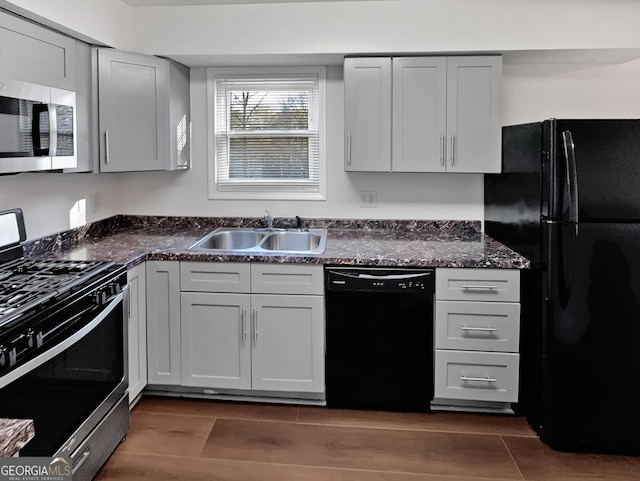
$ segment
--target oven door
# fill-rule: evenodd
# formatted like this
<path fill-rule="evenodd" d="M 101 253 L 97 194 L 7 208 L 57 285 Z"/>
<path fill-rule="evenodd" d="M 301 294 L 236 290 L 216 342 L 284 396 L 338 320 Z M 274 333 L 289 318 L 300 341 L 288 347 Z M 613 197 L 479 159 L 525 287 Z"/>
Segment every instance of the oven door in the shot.
<path fill-rule="evenodd" d="M 126 326 L 125 308 L 128 292 L 126 288 L 104 304 L 78 312 L 78 319 L 72 323 L 80 326 L 50 349 L 25 363 L 0 378 L 0 417 L 34 419 L 35 436 L 20 452 L 20 456 L 71 456 L 77 447 L 91 432 L 125 394 L 127 389 Z"/>

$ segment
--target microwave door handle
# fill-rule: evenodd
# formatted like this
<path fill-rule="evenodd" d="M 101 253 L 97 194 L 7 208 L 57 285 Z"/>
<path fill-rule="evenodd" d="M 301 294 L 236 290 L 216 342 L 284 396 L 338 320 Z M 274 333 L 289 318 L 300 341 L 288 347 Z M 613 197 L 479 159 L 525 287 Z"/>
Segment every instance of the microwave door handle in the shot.
<path fill-rule="evenodd" d="M 48 105 L 49 123 L 50 140 L 49 142 L 49 156 L 53 157 L 57 155 L 58 132 L 57 125 L 57 118 L 56 107 L 53 103 Z"/>
<path fill-rule="evenodd" d="M 42 109 L 42 104 L 36 103 L 34 102 L 31 107 L 32 121 L 32 129 L 31 133 L 32 141 L 32 150 L 34 156 L 41 156 L 41 130 L 40 113 Z"/>

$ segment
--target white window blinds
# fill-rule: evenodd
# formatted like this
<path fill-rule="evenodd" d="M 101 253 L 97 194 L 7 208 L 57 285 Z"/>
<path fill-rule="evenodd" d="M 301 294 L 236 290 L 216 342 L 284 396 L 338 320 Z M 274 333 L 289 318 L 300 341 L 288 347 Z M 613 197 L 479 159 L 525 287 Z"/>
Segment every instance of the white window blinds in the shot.
<path fill-rule="evenodd" d="M 309 73 L 297 75 L 266 75 L 218 76 L 213 79 L 215 100 L 214 115 L 215 181 L 218 189 L 246 190 L 259 189 L 277 191 L 318 192 L 320 181 L 320 142 L 319 75 Z"/>

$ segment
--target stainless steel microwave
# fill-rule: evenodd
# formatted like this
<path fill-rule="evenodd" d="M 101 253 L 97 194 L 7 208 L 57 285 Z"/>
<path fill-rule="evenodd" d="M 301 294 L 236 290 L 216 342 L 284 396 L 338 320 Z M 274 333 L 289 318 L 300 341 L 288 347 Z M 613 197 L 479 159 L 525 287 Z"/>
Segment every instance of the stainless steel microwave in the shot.
<path fill-rule="evenodd" d="M 76 103 L 76 96 L 75 92 L 0 77 L 0 174 L 73 168 L 77 166 Z"/>

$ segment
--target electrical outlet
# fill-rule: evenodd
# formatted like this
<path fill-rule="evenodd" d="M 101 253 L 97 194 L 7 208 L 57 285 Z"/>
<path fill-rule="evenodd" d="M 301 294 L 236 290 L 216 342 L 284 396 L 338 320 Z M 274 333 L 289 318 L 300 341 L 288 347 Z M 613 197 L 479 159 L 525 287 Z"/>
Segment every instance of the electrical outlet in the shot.
<path fill-rule="evenodd" d="M 377 203 L 377 195 L 376 191 L 360 191 L 360 208 L 372 208 L 376 207 Z"/>
<path fill-rule="evenodd" d="M 100 210 L 100 197 L 99 193 L 94 193 L 89 196 L 89 208 L 90 212 L 96 212 Z"/>

